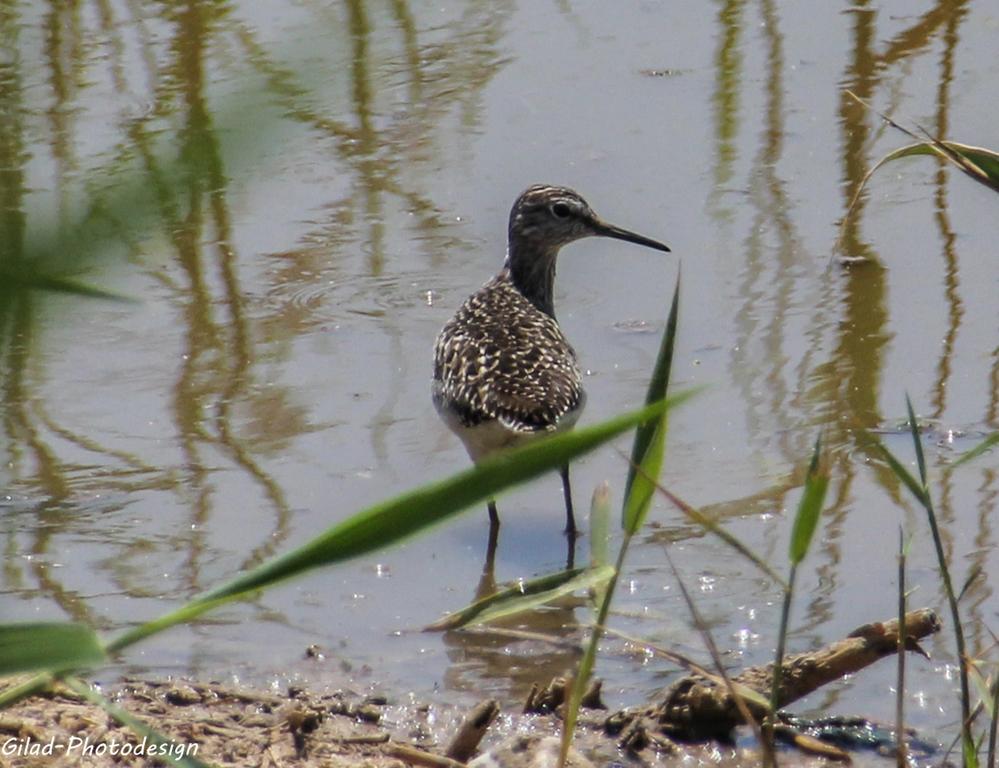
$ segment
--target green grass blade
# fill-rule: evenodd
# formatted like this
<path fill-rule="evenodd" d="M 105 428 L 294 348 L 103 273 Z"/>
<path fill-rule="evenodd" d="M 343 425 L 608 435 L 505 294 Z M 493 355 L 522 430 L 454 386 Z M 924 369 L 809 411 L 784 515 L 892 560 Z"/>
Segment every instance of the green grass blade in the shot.
<path fill-rule="evenodd" d="M 0 290 L 39 290 L 121 302 L 136 303 L 135 299 L 124 295 L 105 290 L 65 276 L 42 274 L 31 271 L 16 272 L 8 268 L 0 270 Z"/>
<path fill-rule="evenodd" d="M 770 704 L 771 711 L 768 720 L 768 727 L 762 732 L 766 739 L 772 738 L 774 725 L 773 718 L 779 707 L 779 703 L 783 672 L 783 667 L 797 568 L 806 556 L 818 525 L 829 481 L 829 473 L 822 461 L 822 439 L 820 434 L 816 439 L 800 500 L 793 524 L 789 547 L 790 570 L 784 594 L 771 687 Z M 772 743 L 768 741 L 768 748 L 772 748 Z"/>
<path fill-rule="evenodd" d="M 999 153 L 983 148 L 951 141 L 941 142 L 979 167 L 988 178 L 999 184 Z"/>
<path fill-rule="evenodd" d="M 974 168 L 968 167 L 966 171 L 974 178 L 999 190 L 999 153 L 984 148 L 951 141 L 941 141 L 945 152 L 949 150 L 960 157 Z M 961 164 L 963 170 L 966 164 Z"/>
<path fill-rule="evenodd" d="M 979 564 L 975 564 L 969 571 L 964 583 L 957 595 L 957 601 L 960 603 L 969 589 L 983 574 L 983 567 Z"/>
<path fill-rule="evenodd" d="M 867 435 L 868 446 L 879 454 L 883 458 L 897 478 L 905 485 L 921 504 L 925 505 L 928 495 L 926 490 L 894 455 L 879 441 Z"/>
<path fill-rule="evenodd" d="M 625 501 L 622 518 L 622 527 L 629 534 L 635 534 L 643 525 L 652 501 L 655 489 L 655 479 L 659 477 L 665 453 L 665 437 L 667 429 L 666 419 L 660 419 L 655 425 L 651 433 L 651 441 L 646 447 L 637 471 L 634 465 L 630 465 L 630 473 L 633 479 Z"/>
<path fill-rule="evenodd" d="M 106 661 L 106 655 L 93 629 L 81 624 L 62 622 L 0 624 L 0 677 L 30 671 L 76 669 L 97 666 Z"/>
<path fill-rule="evenodd" d="M 423 631 L 442 631 L 491 622 L 527 611 L 582 590 L 603 587 L 613 575 L 613 569 L 609 564 L 601 567 L 571 569 L 523 582 L 478 601 L 469 606 L 425 627 Z"/>
<path fill-rule="evenodd" d="M 33 676 L 28 679 L 0 690 L 0 711 L 9 707 L 21 700 L 44 691 L 56 678 L 52 673 L 43 672 Z"/>
<path fill-rule="evenodd" d="M 668 660 L 692 673 L 702 676 L 713 682 L 720 687 L 726 687 L 726 682 L 722 677 L 714 673 L 708 668 L 696 662 L 691 658 L 680 653 L 654 644 L 614 628 L 605 628 L 605 633 L 616 636 L 635 646 L 650 652 L 654 655 Z M 733 691 L 746 701 L 754 704 L 764 711 L 769 711 L 770 705 L 768 697 L 742 683 L 736 682 L 730 678 L 729 682 Z"/>
<path fill-rule="evenodd" d="M 636 431 L 624 493 L 624 503 L 622 515 L 622 528 L 632 535 L 641 528 L 651 504 L 655 489 L 655 480 L 659 477 L 664 454 L 668 417 L 665 411 L 660 418 L 640 426 Z M 670 311 L 646 397 L 646 403 L 656 402 L 665 397 L 668 388 L 677 328 L 680 279 L 678 275 Z"/>
<path fill-rule="evenodd" d="M 426 529 L 475 504 L 486 501 L 500 491 L 558 468 L 636 425 L 658 417 L 673 405 L 674 401 L 664 401 L 609 420 L 600 424 L 540 440 L 481 462 L 478 466 L 440 482 L 431 484 L 376 505 L 334 526 L 299 549 L 265 563 L 242 576 L 206 594 L 203 599 L 215 599 L 258 589 L 310 569 L 366 554 Z"/>
<path fill-rule="evenodd" d="M 573 680 L 566 702 L 564 713 L 558 765 L 561 768 L 566 764 L 582 700 L 594 667 L 600 639 L 609 613 L 617 583 L 632 535 L 626 533 L 618 553 L 616 564 L 610 568 L 611 574 L 603 590 L 594 626 Z"/>
<path fill-rule="evenodd" d="M 181 624 L 191 621 L 208 612 L 235 599 L 245 593 L 236 593 L 215 599 L 208 599 L 204 597 L 196 597 L 179 608 L 124 632 L 115 637 L 105 645 L 105 650 L 109 655 L 114 654 L 129 646 L 172 627 Z"/>
<path fill-rule="evenodd" d="M 875 170 L 887 163 L 901 158 L 922 155 L 933 155 L 938 156 L 952 163 L 970 177 L 995 191 L 999 191 L 999 154 L 991 150 L 952 141 L 946 141 L 933 136 L 921 126 L 916 126 L 926 140 L 881 112 L 875 112 L 887 123 L 916 141 L 916 143 L 895 150 L 879 160 L 865 176 L 862 182 L 863 187 Z M 859 97 L 850 90 L 845 90 L 849 96 L 868 109 L 873 109 L 865 100 Z"/>
<path fill-rule="evenodd" d="M 921 155 L 936 155 L 952 163 L 971 178 L 995 191 L 999 192 L 999 154 L 990 150 L 951 141 L 945 141 L 932 137 L 924 129 L 923 132 L 930 140 L 925 141 L 908 129 L 881 113 L 876 113 L 890 125 L 917 140 L 916 144 L 905 146 L 894 151 L 878 160 L 863 177 L 849 204 L 841 226 L 840 244 L 843 238 L 846 224 L 850 219 L 860 197 L 872 176 L 884 165 L 900 158 Z M 868 109 L 873 109 L 866 101 L 847 89 L 846 94 Z"/>
<path fill-rule="evenodd" d="M 792 530 L 789 555 L 792 564 L 796 565 L 802 562 L 809 548 L 820 517 L 829 481 L 829 473 L 821 461 L 821 434 L 816 440 L 814 449 Z"/>
<path fill-rule="evenodd" d="M 175 624 L 190 620 L 220 603 L 273 585 L 309 570 L 366 554 L 427 529 L 477 503 L 483 502 L 506 488 L 562 466 L 629 429 L 654 418 L 686 399 L 688 395 L 682 394 L 599 424 L 536 441 L 486 460 L 477 466 L 439 482 L 430 484 L 368 508 L 335 525 L 297 549 L 274 558 L 199 597 L 171 613 L 133 629 L 114 639 L 108 646 L 108 652 L 114 652 Z"/>
<path fill-rule="evenodd" d="M 607 619 L 615 590 L 632 537 L 641 527 L 650 505 L 663 460 L 668 415 L 665 409 L 657 419 L 640 424 L 636 429 L 626 485 L 622 513 L 622 526 L 625 533 L 612 574 L 600 598 L 596 622 L 574 678 L 565 707 L 559 758 L 557 765 L 561 768 L 566 765 L 582 698 L 594 667 L 600 638 Z M 680 281 L 678 276 L 669 315 L 646 398 L 646 402 L 656 402 L 665 397 L 668 386 L 677 326 Z M 665 400 L 670 403 L 675 397 Z"/>
<path fill-rule="evenodd" d="M 896 680 L 896 709 L 895 724 L 897 765 L 902 768 L 908 765 L 905 725 L 906 657 L 906 639 L 908 635 L 906 623 L 907 605 L 906 580 L 906 563 L 911 540 L 906 538 L 903 529 L 899 526 L 899 545 L 897 578 L 898 582 L 898 625 L 899 629 L 898 640 Z"/>
<path fill-rule="evenodd" d="M 962 741 L 962 746 L 963 764 L 964 768 L 977 768 L 978 764 L 978 759 L 977 748 L 973 738 L 968 730 L 963 732 Z"/>
<path fill-rule="evenodd" d="M 112 654 L 168 628 L 191 620 L 224 603 L 316 568 L 368 553 L 437 524 L 472 504 L 486 500 L 505 488 L 561 466 L 631 428 L 655 418 L 689 398 L 689 393 L 682 394 L 590 427 L 536 441 L 483 462 L 477 467 L 371 507 L 334 526 L 296 550 L 276 557 L 170 612 L 118 635 L 103 647 L 104 652 Z M 0 693 L 0 709 L 39 691 L 52 681 L 52 672 L 46 672 Z"/>
<path fill-rule="evenodd" d="M 899 469 L 903 470 L 888 450 L 881 447 L 884 456 L 894 462 L 892 468 L 916 496 L 926 513 L 937 557 L 939 569 L 951 614 L 956 650 L 959 661 L 959 679 L 961 692 L 962 730 L 961 738 L 964 751 L 965 767 L 978 763 L 971 731 L 970 702 L 967 656 L 965 652 L 965 638 L 959 610 L 958 597 L 955 592 L 931 495 L 928 488 L 926 467 L 919 432 L 911 402 L 907 395 L 906 402 L 911 433 L 914 442 L 921 483 L 917 483 L 908 473 L 900 474 Z"/>
<path fill-rule="evenodd" d="M 999 192 L 999 154 L 990 150 L 957 142 L 931 140 L 908 145 L 895 150 L 878 161 L 877 167 L 902 158 L 921 156 L 938 156 L 950 161 L 971 178 Z"/>
<path fill-rule="evenodd" d="M 973 684 L 979 697 L 982 706 L 990 719 L 994 717 L 993 691 L 991 689 L 990 682 L 983 676 L 979 663 L 973 663 L 968 664 L 969 672 L 969 679 Z"/>
<path fill-rule="evenodd" d="M 913 438 L 915 452 L 921 483 L 925 493 L 927 487 L 927 473 L 923 449 L 918 426 L 910 398 L 906 394 L 906 402 L 910 431 Z"/>
<path fill-rule="evenodd" d="M 566 706 L 563 721 L 559 760 L 557 765 L 561 768 L 567 764 L 568 754 L 577 720 L 582 698 L 585 692 L 587 682 L 591 677 L 595 663 L 600 634 L 598 625 L 592 631 L 591 640 L 588 644 L 575 675 Z M 601 613 L 604 613 L 604 605 L 609 607 L 613 589 L 609 587 L 605 593 L 604 599 L 601 604 Z M 616 581 L 616 572 L 612 578 L 611 585 Z"/>
<path fill-rule="evenodd" d="M 192 750 L 196 752 L 199 745 L 194 742 L 180 742 L 173 740 L 157 731 L 95 691 L 84 681 L 74 677 L 68 677 L 63 681 L 66 686 L 82 697 L 105 710 L 114 720 L 130 729 L 141 737 L 146 744 L 145 756 L 149 758 L 149 764 L 163 760 L 187 768 L 208 768 L 207 764 L 186 753 Z M 146 760 L 136 760 L 134 764 L 146 764 Z"/>
<path fill-rule="evenodd" d="M 661 485 L 657 485 L 658 492 L 662 494 L 690 520 L 716 536 L 748 560 L 775 583 L 783 589 L 788 589 L 785 581 L 769 564 L 766 560 L 758 555 L 714 520 Z"/>
<path fill-rule="evenodd" d="M 773 750 L 773 732 L 775 724 L 775 716 L 779 709 L 781 688 L 783 673 L 783 663 L 786 650 L 786 643 L 789 626 L 790 614 L 794 591 L 798 561 L 792 561 L 790 566 L 787 587 L 784 591 L 778 635 L 778 640 L 770 688 L 770 694 L 769 711 L 765 728 L 760 732 L 765 740 L 766 748 Z"/>
<path fill-rule="evenodd" d="M 663 547 L 664 556 L 689 612 L 695 628 L 700 635 L 703 643 L 711 658 L 718 676 L 731 696 L 745 723 L 752 728 L 759 742 L 765 751 L 764 765 L 775 764 L 772 754 L 772 750 L 764 740 L 762 730 L 735 688 L 707 622 L 702 617 L 667 547 Z M 768 701 L 765 706 L 771 715 Z"/>
<path fill-rule="evenodd" d="M 964 453 L 950 465 L 952 469 L 969 462 L 989 451 L 999 443 L 999 431 L 988 436 L 978 445 Z"/>
<path fill-rule="evenodd" d="M 609 522 L 610 518 L 610 491 L 609 484 L 605 481 L 598 485 L 593 494 L 591 504 L 589 537 L 590 559 L 590 567 L 598 567 L 608 563 Z"/>

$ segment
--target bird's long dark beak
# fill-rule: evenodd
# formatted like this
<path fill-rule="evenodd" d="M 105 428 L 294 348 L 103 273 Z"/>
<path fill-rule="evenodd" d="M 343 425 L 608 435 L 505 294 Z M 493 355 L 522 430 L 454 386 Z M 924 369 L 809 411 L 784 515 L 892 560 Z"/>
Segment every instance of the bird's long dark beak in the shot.
<path fill-rule="evenodd" d="M 670 252 L 670 248 L 662 243 L 614 225 L 610 224 L 598 219 L 592 222 L 594 233 L 599 236 L 603 236 L 617 239 L 633 243 L 665 252 Z"/>

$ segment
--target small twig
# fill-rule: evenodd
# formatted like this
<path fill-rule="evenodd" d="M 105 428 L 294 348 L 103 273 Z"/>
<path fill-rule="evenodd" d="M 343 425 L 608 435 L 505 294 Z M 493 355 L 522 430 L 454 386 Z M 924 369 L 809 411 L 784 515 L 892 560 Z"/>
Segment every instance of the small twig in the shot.
<path fill-rule="evenodd" d="M 459 727 L 445 752 L 446 756 L 451 759 L 463 762 L 467 761 L 476 751 L 489 726 L 499 713 L 498 703 L 492 699 L 487 699 L 474 706 Z"/>
<path fill-rule="evenodd" d="M 40 741 L 41 737 L 30 724 L 23 720 L 14 718 L 0 717 L 0 733 L 17 737 L 24 735 L 29 735 L 30 737 Z"/>
<path fill-rule="evenodd" d="M 413 765 L 424 766 L 428 768 L 466 768 L 466 764 L 450 758 L 433 754 L 419 749 L 402 744 L 393 744 L 388 749 L 389 754 Z"/>
<path fill-rule="evenodd" d="M 374 734 L 363 734 L 351 735 L 338 738 L 336 742 L 341 744 L 362 745 L 370 744 L 372 745 L 386 743 L 390 740 L 390 734 L 385 732 Z"/>
<path fill-rule="evenodd" d="M 852 759 L 847 752 L 835 746 L 813 737 L 799 732 L 792 728 L 785 725 L 778 724 L 774 728 L 774 735 L 783 742 L 791 745 L 804 752 L 836 761 L 849 763 Z"/>

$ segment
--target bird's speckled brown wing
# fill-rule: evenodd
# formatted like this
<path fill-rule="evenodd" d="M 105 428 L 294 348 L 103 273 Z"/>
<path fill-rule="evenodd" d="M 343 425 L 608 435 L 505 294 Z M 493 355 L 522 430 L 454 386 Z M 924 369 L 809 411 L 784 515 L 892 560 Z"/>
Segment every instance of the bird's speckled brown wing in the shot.
<path fill-rule="evenodd" d="M 538 309 L 514 288 L 506 273 L 501 273 L 468 299 L 441 331 L 435 349 L 434 378 L 434 396 L 439 409 L 446 409 L 458 417 L 463 425 L 470 427 L 496 419 L 509 429 L 526 433 L 557 429 L 562 418 L 579 412 L 585 400 L 574 352 L 554 319 Z"/>

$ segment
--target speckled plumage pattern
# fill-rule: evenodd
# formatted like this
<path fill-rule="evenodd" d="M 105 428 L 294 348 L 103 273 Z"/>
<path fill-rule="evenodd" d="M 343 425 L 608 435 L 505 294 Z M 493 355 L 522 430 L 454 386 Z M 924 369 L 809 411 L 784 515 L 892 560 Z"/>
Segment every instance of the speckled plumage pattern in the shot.
<path fill-rule="evenodd" d="M 496 450 L 512 447 L 535 436 L 573 427 L 586 402 L 574 351 L 555 320 L 553 297 L 557 255 L 562 247 L 583 237 L 598 236 L 614 238 L 669 252 L 666 245 L 602 221 L 579 194 L 565 187 L 534 185 L 525 190 L 514 203 L 509 217 L 507 257 L 502 271 L 466 301 L 439 334 L 436 345 L 432 394 L 436 409 L 450 429 L 458 435 L 475 463 Z M 574 537 L 575 529 L 568 465 L 561 468 L 566 511 L 566 533 Z M 490 525 L 490 552 L 494 550 L 499 520 L 494 501 L 489 502 Z"/>
<path fill-rule="evenodd" d="M 468 299 L 441 331 L 435 349 L 434 376 L 434 401 L 439 411 L 456 417 L 462 427 L 473 427 L 494 419 L 511 432 L 528 434 L 556 430 L 567 417 L 574 422 L 585 401 L 574 351 L 554 318 L 538 309 L 514 286 L 508 270 L 504 270 Z"/>

